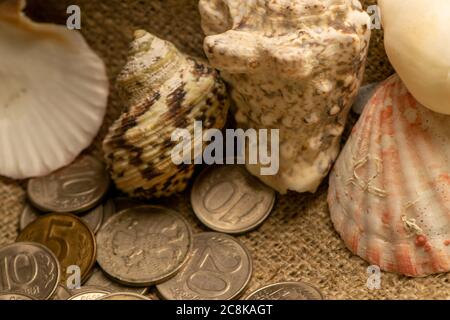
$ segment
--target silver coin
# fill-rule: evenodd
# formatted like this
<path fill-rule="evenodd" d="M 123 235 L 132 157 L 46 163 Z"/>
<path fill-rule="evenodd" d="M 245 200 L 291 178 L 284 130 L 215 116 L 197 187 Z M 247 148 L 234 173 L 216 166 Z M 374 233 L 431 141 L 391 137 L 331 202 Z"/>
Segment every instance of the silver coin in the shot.
<path fill-rule="evenodd" d="M 42 212 L 41 212 L 35 208 L 28 204 L 25 204 L 25 206 L 21 214 L 20 219 L 19 228 L 20 226 L 20 231 L 24 230 L 28 225 L 37 219 L 38 219 L 41 214 L 42 216 Z"/>
<path fill-rule="evenodd" d="M 100 205 L 93 209 L 79 216 L 88 226 L 94 233 L 98 232 L 102 225 L 104 212 L 104 207 L 101 203 Z M 26 204 L 22 212 L 20 219 L 20 229 L 21 231 L 32 222 L 39 218 L 41 216 L 46 214 L 39 210 L 28 204 Z"/>
<path fill-rule="evenodd" d="M 104 205 L 100 204 L 96 208 L 91 210 L 88 212 L 81 215 L 80 216 L 80 217 L 88 226 L 92 231 L 95 235 L 98 232 L 102 225 L 102 224 L 104 217 Z"/>
<path fill-rule="evenodd" d="M 193 187 L 191 195 L 191 201 L 192 207 L 196 215 L 201 222 L 211 229 L 220 232 L 232 234 L 237 234 L 247 232 L 259 226 L 269 215 L 273 208 L 275 201 L 275 191 L 265 185 L 255 177 L 248 173 L 244 166 L 234 165 L 211 167 L 202 172 L 196 180 Z"/>
<path fill-rule="evenodd" d="M 100 268 L 95 268 L 92 274 L 85 284 L 87 286 L 101 287 L 107 289 L 111 292 L 129 292 L 139 294 L 146 294 L 149 288 L 145 287 L 128 287 L 115 282 L 108 278 Z"/>
<path fill-rule="evenodd" d="M 69 299 L 72 295 L 72 294 L 68 288 L 65 285 L 59 284 L 53 296 L 52 295 L 52 300 L 65 300 Z"/>
<path fill-rule="evenodd" d="M 259 289 L 249 295 L 245 300 L 323 300 L 323 297 L 320 291 L 314 287 L 306 283 L 300 282 L 283 282 L 269 285 Z"/>
<path fill-rule="evenodd" d="M 21 243 L 16 243 L 0 248 L 0 275 L 2 275 L 0 283 L 0 292 L 8 292 L 21 294 L 33 297 L 40 300 L 49 299 L 54 293 L 58 285 L 61 276 L 59 263 L 55 255 L 48 249 L 42 245 L 34 243 L 23 242 Z"/>
<path fill-rule="evenodd" d="M 146 205 L 143 201 L 130 198 L 122 197 L 118 197 L 114 199 L 115 211 L 118 212 L 135 207 L 142 206 Z"/>
<path fill-rule="evenodd" d="M 97 261 L 100 266 L 108 275 L 122 284 L 134 286 L 149 286 L 166 280 L 176 274 L 186 261 L 188 257 L 192 243 L 192 236 L 188 223 L 175 211 L 160 206 L 142 206 L 125 210 L 115 215 L 102 227 L 97 236 Z"/>
<path fill-rule="evenodd" d="M 83 287 L 83 288 L 76 290 L 73 291 L 73 295 L 67 300 L 96 300 L 103 297 L 108 295 L 112 293 L 111 292 L 107 290 L 102 288 L 90 287 Z"/>
<path fill-rule="evenodd" d="M 0 301 L 4 300 L 8 300 L 12 301 L 17 300 L 35 300 L 33 297 L 24 295 L 23 294 L 5 293 L 0 293 Z"/>
<path fill-rule="evenodd" d="M 164 283 L 157 285 L 157 290 L 163 298 L 170 300 L 228 300 L 236 298 L 240 295 L 249 283 L 252 273 L 252 260 L 248 251 L 243 244 L 233 237 L 225 234 L 208 232 L 195 235 L 194 240 L 193 252 L 191 257 L 186 265 L 176 276 Z"/>
<path fill-rule="evenodd" d="M 130 293 L 128 292 L 124 292 L 122 293 L 115 293 L 107 295 L 98 299 L 99 300 L 152 300 L 142 295 Z"/>
<path fill-rule="evenodd" d="M 86 211 L 98 205 L 108 190 L 110 182 L 109 176 L 103 163 L 90 156 L 83 156 L 70 165 L 53 173 L 49 176 L 32 179 L 28 182 L 27 190 L 29 198 L 33 205 L 39 209 L 46 212 L 71 213 L 78 213 Z"/>

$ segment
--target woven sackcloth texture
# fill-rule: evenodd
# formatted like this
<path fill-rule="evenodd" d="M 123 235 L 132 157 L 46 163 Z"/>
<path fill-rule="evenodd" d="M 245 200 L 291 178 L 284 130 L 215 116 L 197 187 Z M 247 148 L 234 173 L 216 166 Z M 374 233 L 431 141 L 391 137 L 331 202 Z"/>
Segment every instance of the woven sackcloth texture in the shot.
<path fill-rule="evenodd" d="M 370 291 L 366 285 L 368 264 L 350 253 L 334 230 L 330 219 L 326 200 L 327 186 L 325 182 L 316 194 L 290 194 L 278 197 L 275 208 L 269 219 L 257 230 L 239 237 L 250 249 L 254 263 L 254 273 L 247 292 L 266 284 L 282 281 L 306 281 L 318 287 L 327 299 L 415 299 L 450 298 L 449 275 L 445 274 L 416 279 L 382 272 L 381 290 Z M 99 53 L 107 65 L 110 79 L 112 84 L 125 61 L 128 45 L 135 29 L 143 28 L 173 42 L 188 54 L 202 55 L 202 34 L 196 0 L 110 0 L 106 1 L 86 0 L 30 0 L 27 11 L 35 20 L 59 23 L 65 23 L 67 5 L 74 4 L 80 5 L 82 13 L 82 32 L 91 46 Z M 18 219 L 25 200 L 24 184 L 0 178 L 0 245 L 13 242 L 17 235 Z M 374 30 L 367 67 L 366 82 L 383 80 L 393 72 L 384 52 L 381 30 Z M 120 114 L 121 106 L 114 88 L 111 93 L 108 114 L 101 132 L 92 147 L 86 152 L 101 156 L 100 142 L 110 124 Z M 174 204 L 189 220 L 195 232 L 206 230 L 195 218 L 190 207 L 188 192 L 161 202 Z M 366 1 L 365 6 L 373 5 L 376 1 Z"/>

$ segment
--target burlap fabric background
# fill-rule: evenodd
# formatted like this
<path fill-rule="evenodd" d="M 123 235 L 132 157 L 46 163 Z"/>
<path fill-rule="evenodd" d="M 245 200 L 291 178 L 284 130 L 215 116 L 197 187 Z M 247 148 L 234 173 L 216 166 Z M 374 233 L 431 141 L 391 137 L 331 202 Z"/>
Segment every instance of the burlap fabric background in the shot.
<path fill-rule="evenodd" d="M 440 275 L 417 279 L 413 279 L 386 273 L 382 273 L 382 286 L 381 290 L 369 291 L 366 286 L 368 264 L 348 251 L 334 230 L 330 219 L 326 201 L 327 186 L 326 181 L 316 194 L 292 194 L 278 197 L 276 207 L 268 220 L 255 232 L 239 237 L 250 249 L 254 263 L 254 274 L 247 293 L 263 285 L 279 281 L 299 280 L 309 282 L 317 286 L 327 299 L 415 299 L 450 298 L 449 282 L 450 275 Z M 110 0 L 106 1 L 84 0 L 29 0 L 28 12 L 37 20 L 65 23 L 67 5 L 78 4 L 82 10 L 82 31 L 88 42 L 102 57 L 107 65 L 112 84 L 125 61 L 128 45 L 135 29 L 143 28 L 174 42 L 179 48 L 190 54 L 202 56 L 202 35 L 196 0 L 148 0 L 140 1 Z M 14 241 L 18 232 L 18 221 L 25 199 L 24 184 L 0 178 L 0 246 Z M 386 58 L 382 44 L 382 31 L 374 31 L 367 68 L 366 82 L 383 80 L 393 72 Z M 88 151 L 100 156 L 100 141 L 107 128 L 119 114 L 121 109 L 115 90 L 112 89 L 108 114 L 103 128 L 93 146 Z M 176 206 L 192 223 L 195 232 L 206 230 L 195 218 L 189 204 L 189 191 L 168 201 Z M 374 4 L 375 0 L 367 1 L 365 5 Z"/>

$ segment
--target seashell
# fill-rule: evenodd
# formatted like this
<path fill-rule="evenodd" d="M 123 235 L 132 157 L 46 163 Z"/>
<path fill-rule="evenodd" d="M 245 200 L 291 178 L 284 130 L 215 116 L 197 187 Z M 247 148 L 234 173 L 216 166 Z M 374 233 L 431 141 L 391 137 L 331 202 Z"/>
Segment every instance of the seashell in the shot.
<path fill-rule="evenodd" d="M 80 152 L 89 146 L 101 127 L 106 110 L 109 84 L 104 63 L 92 50 L 78 31 L 69 31 L 67 27 L 33 22 L 21 13 L 26 1 L 12 0 L 0 2 L 0 175 L 16 179 L 44 176 L 73 162 Z"/>
<path fill-rule="evenodd" d="M 200 0 L 203 29 L 207 36 L 204 45 L 205 52 L 212 66 L 220 70 L 223 77 L 230 85 L 237 109 L 235 115 L 238 126 L 245 129 L 280 129 L 280 168 L 278 174 L 270 176 L 260 175 L 262 165 L 247 165 L 248 170 L 270 186 L 282 193 L 292 190 L 299 192 L 315 192 L 321 182 L 327 175 L 340 150 L 340 140 L 350 108 L 361 84 L 370 36 L 370 18 L 362 9 L 359 1 L 341 0 L 272 0 L 254 1 L 226 0 Z"/>
<path fill-rule="evenodd" d="M 130 55 L 127 63 L 117 80 L 118 89 L 127 109 L 111 127 L 103 145 L 106 159 L 116 186 L 130 196 L 147 198 L 167 196 L 185 189 L 194 169 L 194 164 L 174 165 L 171 156 L 172 150 L 177 143 L 171 141 L 171 137 L 176 129 L 187 129 L 193 137 L 195 121 L 203 121 L 203 129 L 213 128 L 220 129 L 225 125 L 229 104 L 226 88 L 216 71 L 203 62 L 182 54 L 173 44 L 158 38 L 143 30 L 135 32 L 135 39 L 131 45 Z M 203 141 L 194 141 L 191 145 L 191 150 L 203 145 Z"/>
<path fill-rule="evenodd" d="M 385 48 L 390 61 L 412 95 L 424 106 L 436 112 L 450 115 L 450 0 L 435 0 L 431 1 L 419 0 L 379 0 L 382 17 L 382 22 L 385 35 Z"/>
<path fill-rule="evenodd" d="M 450 116 L 435 113 L 424 107 L 412 97 L 398 76 L 394 75 L 381 85 L 366 107 L 350 138 L 338 159 L 331 173 L 328 199 L 332 220 L 336 229 L 350 250 L 364 259 L 386 271 L 399 273 L 410 276 L 421 276 L 450 271 Z"/>

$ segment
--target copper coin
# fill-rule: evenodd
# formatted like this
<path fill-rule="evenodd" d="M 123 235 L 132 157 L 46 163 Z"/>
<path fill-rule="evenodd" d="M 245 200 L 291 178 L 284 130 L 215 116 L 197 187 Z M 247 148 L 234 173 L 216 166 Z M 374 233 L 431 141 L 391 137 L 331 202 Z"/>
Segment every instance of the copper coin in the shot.
<path fill-rule="evenodd" d="M 109 189 L 110 179 L 103 163 L 90 156 L 83 156 L 72 164 L 45 177 L 31 179 L 28 184 L 27 189 L 28 196 L 33 205 L 43 211 L 47 212 L 70 213 L 78 213 L 86 211 L 98 205 Z"/>
<path fill-rule="evenodd" d="M 58 285 L 61 273 L 57 258 L 48 248 L 36 243 L 22 243 L 16 243 L 0 248 L 0 292 L 15 293 L 33 297 L 37 299 L 49 299 L 54 293 Z"/>
<path fill-rule="evenodd" d="M 202 172 L 196 180 L 193 187 L 191 195 L 191 201 L 192 207 L 196 215 L 201 222 L 211 229 L 220 232 L 232 234 L 237 234 L 250 231 L 258 227 L 268 217 L 272 210 L 275 202 L 275 191 L 265 185 L 255 177 L 248 173 L 244 166 L 234 165 L 228 165 L 224 166 L 217 166 L 208 168 Z"/>
<path fill-rule="evenodd" d="M 88 226 L 79 218 L 73 215 L 52 213 L 41 217 L 33 222 L 24 229 L 20 234 L 17 241 L 27 241 L 41 243 L 50 249 L 57 257 L 60 263 L 62 273 L 61 280 L 65 284 L 68 276 L 67 269 L 70 266 L 79 266 L 81 275 L 81 282 L 86 279 L 95 262 L 96 256 L 96 247 L 95 236 Z"/>
<path fill-rule="evenodd" d="M 80 215 L 80 217 L 91 229 L 96 234 L 101 227 L 103 220 L 105 209 L 106 211 L 106 205 L 101 204 L 95 208 L 88 211 Z M 45 214 L 44 212 L 40 211 L 32 206 L 28 204 L 26 204 L 22 212 L 20 219 L 20 230 L 24 230 L 29 224 Z"/>
<path fill-rule="evenodd" d="M 236 298 L 243 292 L 250 280 L 252 273 L 252 260 L 248 251 L 243 244 L 233 237 L 225 234 L 208 232 L 195 235 L 192 255 L 185 267 L 174 277 L 164 283 L 157 285 L 157 289 L 163 298 L 170 300 L 228 300 Z"/>
<path fill-rule="evenodd" d="M 80 289 L 74 291 L 73 294 L 68 300 L 96 300 L 100 298 L 108 295 L 112 293 L 111 292 L 103 288 L 88 286 L 90 287 L 84 287 Z"/>
<path fill-rule="evenodd" d="M 320 291 L 314 287 L 306 283 L 302 282 L 283 282 L 269 285 L 259 289 L 249 295 L 245 300 L 323 300 L 323 297 Z"/>

